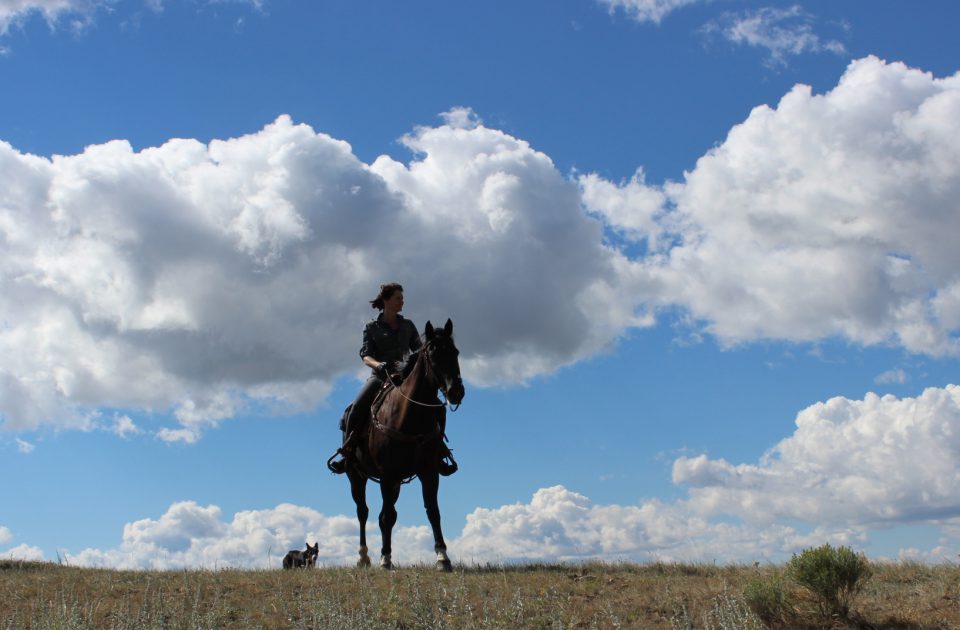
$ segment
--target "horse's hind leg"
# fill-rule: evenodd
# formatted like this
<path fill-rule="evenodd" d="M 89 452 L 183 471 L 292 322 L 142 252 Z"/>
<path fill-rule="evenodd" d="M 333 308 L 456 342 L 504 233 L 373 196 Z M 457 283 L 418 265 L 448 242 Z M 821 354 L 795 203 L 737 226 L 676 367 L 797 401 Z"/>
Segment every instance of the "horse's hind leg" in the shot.
<path fill-rule="evenodd" d="M 441 518 L 438 501 L 439 475 L 435 472 L 426 474 L 420 476 L 423 498 L 427 516 L 433 531 L 435 543 L 435 551 L 437 555 L 436 568 L 445 571 L 452 571 L 452 566 L 446 551 L 446 547 L 443 537 L 441 525 Z"/>
<path fill-rule="evenodd" d="M 382 510 L 379 517 L 379 522 L 383 545 L 380 566 L 385 569 L 392 568 L 391 554 L 392 550 L 392 531 L 397 519 L 397 513 L 395 506 L 399 496 L 401 483 L 382 479 L 380 483 L 382 499 Z"/>
<path fill-rule="evenodd" d="M 356 505 L 356 509 L 360 530 L 360 541 L 358 567 L 369 567 L 371 563 L 367 552 L 366 531 L 366 527 L 369 511 L 366 501 L 366 488 L 367 480 L 362 476 L 352 472 L 348 472 L 348 476 L 351 484 L 351 494 Z"/>

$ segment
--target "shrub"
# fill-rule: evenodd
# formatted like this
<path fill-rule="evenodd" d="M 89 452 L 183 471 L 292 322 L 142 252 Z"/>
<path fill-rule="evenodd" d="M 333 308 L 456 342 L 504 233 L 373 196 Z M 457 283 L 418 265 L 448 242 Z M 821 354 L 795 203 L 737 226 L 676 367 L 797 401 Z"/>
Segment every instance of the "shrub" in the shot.
<path fill-rule="evenodd" d="M 755 615 L 744 601 L 728 594 L 720 594 L 713 599 L 711 609 L 703 613 L 703 621 L 701 626 L 696 626 L 686 603 L 682 603 L 674 609 L 674 613 L 670 620 L 672 630 L 747 630 L 764 630 L 764 622 Z"/>
<path fill-rule="evenodd" d="M 804 550 L 798 555 L 793 556 L 787 567 L 787 573 L 793 580 L 813 593 L 817 599 L 819 611 L 824 616 L 838 616 L 846 620 L 853 601 L 871 575 L 872 571 L 866 558 L 847 547 L 835 548 L 826 544 L 817 548 Z"/>
<path fill-rule="evenodd" d="M 757 578 L 747 583 L 744 588 L 743 599 L 752 612 L 766 625 L 772 627 L 785 622 L 793 615 L 794 610 L 791 596 L 785 587 L 783 576 L 778 574 L 766 579 Z"/>
<path fill-rule="evenodd" d="M 705 614 L 705 628 L 721 630 L 763 630 L 765 621 L 754 613 L 749 605 L 742 600 L 728 595 L 722 595 L 715 598 L 712 609 Z"/>

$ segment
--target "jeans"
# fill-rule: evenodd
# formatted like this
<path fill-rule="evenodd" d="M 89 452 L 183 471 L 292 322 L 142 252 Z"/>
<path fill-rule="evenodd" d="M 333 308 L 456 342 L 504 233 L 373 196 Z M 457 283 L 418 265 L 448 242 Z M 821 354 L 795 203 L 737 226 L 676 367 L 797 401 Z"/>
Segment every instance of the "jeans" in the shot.
<path fill-rule="evenodd" d="M 346 423 L 344 437 L 345 438 L 355 431 L 359 430 L 367 420 L 370 412 L 370 408 L 378 392 L 382 386 L 384 381 L 376 375 L 371 375 L 360 390 L 353 404 Z"/>

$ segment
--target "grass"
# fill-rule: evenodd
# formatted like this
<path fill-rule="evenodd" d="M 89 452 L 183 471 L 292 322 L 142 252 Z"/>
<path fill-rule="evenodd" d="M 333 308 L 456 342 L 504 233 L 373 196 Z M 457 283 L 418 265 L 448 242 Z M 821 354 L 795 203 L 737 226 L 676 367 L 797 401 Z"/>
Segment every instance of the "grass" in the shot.
<path fill-rule="evenodd" d="M 740 630 L 767 627 L 748 610 L 742 592 L 749 582 L 778 574 L 780 567 L 661 564 L 602 564 L 456 567 L 453 573 L 442 574 L 429 567 L 407 567 L 388 572 L 377 569 L 328 568 L 307 570 L 127 571 L 79 568 L 48 563 L 0 561 L 0 629 L 149 628 L 203 629 L 222 628 L 639 628 Z M 960 628 L 960 567 L 909 564 L 875 565 L 848 621 L 825 621 L 812 614 L 816 602 L 800 598 L 790 628 L 849 627 L 926 630 Z"/>

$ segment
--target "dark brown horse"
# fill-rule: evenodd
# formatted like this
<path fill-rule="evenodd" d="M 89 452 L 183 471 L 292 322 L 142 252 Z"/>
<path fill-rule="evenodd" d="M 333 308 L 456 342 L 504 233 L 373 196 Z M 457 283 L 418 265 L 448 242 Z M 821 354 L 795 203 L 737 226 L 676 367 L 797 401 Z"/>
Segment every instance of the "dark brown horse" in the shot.
<path fill-rule="evenodd" d="M 433 531 L 438 568 L 449 571 L 451 567 L 441 529 L 441 518 L 438 504 L 439 468 L 443 446 L 444 403 L 438 398 L 438 390 L 443 392 L 447 402 L 458 406 L 465 395 L 458 360 L 459 352 L 454 343 L 452 321 L 448 319 L 442 330 L 435 330 L 429 321 L 425 327 L 424 340 L 411 372 L 400 386 L 388 385 L 373 404 L 367 433 L 357 450 L 357 464 L 349 466 L 347 472 L 360 526 L 359 566 L 370 566 L 366 538 L 366 523 L 369 511 L 366 502 L 366 486 L 369 479 L 379 482 L 382 498 L 382 508 L 379 518 L 382 541 L 381 567 L 391 569 L 391 535 L 398 516 L 395 507 L 402 485 L 416 476 L 420 480 L 425 509 Z"/>

